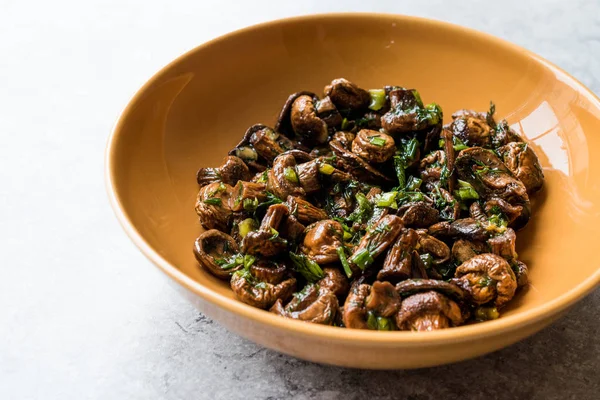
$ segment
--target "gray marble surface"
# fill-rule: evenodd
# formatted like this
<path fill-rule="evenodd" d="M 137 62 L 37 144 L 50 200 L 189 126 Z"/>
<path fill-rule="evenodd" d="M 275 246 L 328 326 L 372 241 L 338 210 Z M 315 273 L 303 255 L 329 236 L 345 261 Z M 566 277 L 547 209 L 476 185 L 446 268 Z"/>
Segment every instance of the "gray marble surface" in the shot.
<path fill-rule="evenodd" d="M 598 1 L 405 1 L 305 0 L 301 2 L 184 1 L 58 0 L 52 2 L 0 0 L 0 239 L 0 399 L 311 399 L 455 399 L 597 399 L 600 392 L 600 340 L 598 336 L 600 313 L 600 290 L 590 295 L 559 322 L 523 342 L 481 358 L 444 367 L 413 371 L 375 372 L 321 366 L 277 354 L 235 336 L 203 316 L 173 292 L 161 275 L 133 246 L 118 226 L 107 203 L 103 185 L 103 151 L 110 127 L 130 96 L 149 76 L 180 53 L 221 34 L 251 24 L 285 16 L 332 11 L 365 11 L 394 12 L 442 19 L 492 33 L 533 50 L 567 70 L 596 92 L 600 94 L 600 5 Z"/>

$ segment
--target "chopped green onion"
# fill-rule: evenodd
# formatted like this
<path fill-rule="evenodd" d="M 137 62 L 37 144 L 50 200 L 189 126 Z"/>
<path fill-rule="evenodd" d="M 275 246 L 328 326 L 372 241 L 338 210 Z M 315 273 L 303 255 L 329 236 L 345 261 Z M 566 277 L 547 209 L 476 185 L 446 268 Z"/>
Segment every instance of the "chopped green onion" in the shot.
<path fill-rule="evenodd" d="M 243 146 L 236 149 L 236 156 L 240 158 L 245 161 L 255 161 L 258 159 L 258 155 L 256 151 L 253 148 L 245 146 Z"/>
<path fill-rule="evenodd" d="M 379 207 L 389 207 L 395 209 L 399 208 L 396 202 L 396 197 L 398 193 L 399 192 L 391 191 L 393 192 L 388 192 L 380 194 L 377 198 L 375 202 L 375 204 Z"/>
<path fill-rule="evenodd" d="M 454 195 L 460 200 L 464 201 L 469 200 L 475 200 L 479 199 L 479 195 L 472 186 L 472 185 L 467 182 L 462 180 L 458 180 L 458 185 L 459 185 L 458 189 L 454 191 Z"/>
<path fill-rule="evenodd" d="M 203 202 L 207 204 L 221 206 L 222 204 L 222 202 L 220 198 L 217 198 L 211 197 L 203 200 Z"/>
<path fill-rule="evenodd" d="M 372 89 L 368 91 L 370 96 L 370 103 L 368 108 L 374 111 L 377 111 L 381 109 L 385 105 L 386 99 L 386 94 L 384 89 Z"/>
<path fill-rule="evenodd" d="M 258 206 L 259 203 L 257 198 L 255 196 L 253 199 L 247 198 L 243 200 L 243 206 L 244 210 L 251 212 L 255 211 Z"/>
<path fill-rule="evenodd" d="M 299 182 L 297 174 L 294 168 L 292 167 L 286 167 L 284 170 L 284 175 L 287 181 L 294 183 L 298 183 Z"/>
<path fill-rule="evenodd" d="M 248 218 L 239 223 L 238 227 L 240 236 L 243 238 L 250 232 L 255 230 L 259 227 L 258 226 L 257 222 L 253 219 L 252 218 Z"/>
<path fill-rule="evenodd" d="M 325 175 L 330 175 L 334 172 L 335 168 L 331 165 L 326 163 L 324 163 L 319 166 L 319 172 Z"/>
<path fill-rule="evenodd" d="M 412 93 L 419 107 L 423 107 L 423 103 L 419 92 L 413 88 Z"/>
<path fill-rule="evenodd" d="M 343 268 L 348 278 L 352 277 L 352 271 L 349 264 L 346 256 L 344 247 L 340 245 L 336 250 Z"/>
<path fill-rule="evenodd" d="M 260 177 L 257 181 L 257 183 L 267 183 L 268 181 L 268 173 L 269 169 L 268 169 L 264 171 L 263 171 Z"/>
<path fill-rule="evenodd" d="M 367 249 L 363 249 L 359 251 L 355 253 L 354 253 L 349 261 L 355 264 L 362 270 L 364 270 L 370 265 L 374 262 L 374 260 L 369 250 Z"/>
<path fill-rule="evenodd" d="M 422 254 L 419 256 L 425 268 L 427 269 L 431 268 L 431 267 L 433 263 L 433 257 L 428 253 L 424 253 L 426 254 Z"/>
<path fill-rule="evenodd" d="M 274 240 L 278 238 L 279 236 L 279 232 L 275 229 L 271 227 L 270 231 L 272 236 L 267 240 Z"/>
<path fill-rule="evenodd" d="M 475 311 L 475 316 L 476 320 L 480 321 L 484 321 L 498 319 L 500 315 L 496 307 L 491 307 L 479 306 Z"/>
<path fill-rule="evenodd" d="M 403 157 L 397 155 L 395 156 L 394 157 L 394 165 L 398 181 L 399 181 L 399 187 L 403 189 L 406 185 L 406 163 Z"/>
<path fill-rule="evenodd" d="M 320 266 L 314 261 L 309 258 L 303 254 L 296 254 L 290 251 L 289 255 L 294 265 L 296 271 L 300 273 L 309 283 L 313 283 L 323 278 L 324 274 Z"/>
<path fill-rule="evenodd" d="M 384 146 L 386 143 L 386 139 L 383 138 L 379 136 L 373 135 L 375 136 L 368 136 L 369 142 L 374 145 L 380 147 Z"/>
<path fill-rule="evenodd" d="M 405 189 L 408 191 L 415 191 L 420 188 L 420 187 L 422 183 L 422 179 L 416 177 L 411 175 L 409 178 L 408 182 Z"/>
<path fill-rule="evenodd" d="M 243 264 L 245 269 L 249 269 L 252 266 L 256 259 L 254 256 L 250 255 L 244 255 L 243 258 Z"/>
<path fill-rule="evenodd" d="M 355 209 L 348 218 L 350 220 L 356 222 L 364 222 L 368 221 L 373 211 L 372 205 L 371 204 L 363 193 L 359 192 L 355 195 L 357 205 Z"/>
<path fill-rule="evenodd" d="M 374 330 L 378 330 L 378 326 L 377 319 L 376 315 L 371 311 L 368 311 L 367 316 L 367 325 L 369 329 Z"/>
<path fill-rule="evenodd" d="M 279 136 L 279 134 L 273 130 L 272 129 L 268 129 L 266 130 L 266 134 L 271 140 L 276 141 Z"/>
<path fill-rule="evenodd" d="M 345 130 L 349 127 L 349 123 L 347 118 L 345 117 L 344 117 L 341 124 L 341 130 Z"/>
<path fill-rule="evenodd" d="M 394 330 L 394 325 L 391 319 L 390 318 L 382 317 L 377 317 L 377 330 L 384 331 L 390 331 Z"/>
<path fill-rule="evenodd" d="M 344 241 L 348 241 L 352 239 L 353 235 L 349 232 L 345 230 L 344 229 L 343 235 L 343 239 Z"/>
<path fill-rule="evenodd" d="M 453 136 L 453 147 L 455 151 L 460 151 L 469 148 L 461 139 L 456 136 Z"/>

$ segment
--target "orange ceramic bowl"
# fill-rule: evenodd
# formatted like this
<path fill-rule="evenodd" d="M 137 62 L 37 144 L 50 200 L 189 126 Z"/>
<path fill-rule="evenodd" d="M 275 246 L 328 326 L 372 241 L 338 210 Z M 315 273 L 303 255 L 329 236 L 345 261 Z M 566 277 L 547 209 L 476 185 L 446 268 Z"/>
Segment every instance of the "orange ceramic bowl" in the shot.
<path fill-rule="evenodd" d="M 161 70 L 138 91 L 120 116 L 109 141 L 106 156 L 106 180 L 111 203 L 124 229 L 135 243 L 200 310 L 229 329 L 264 346 L 307 360 L 344 366 L 376 369 L 425 367 L 466 359 L 502 348 L 544 328 L 597 286 L 600 280 L 599 262 L 596 252 L 600 235 L 600 157 L 594 159 L 593 152 L 600 154 L 600 100 L 565 72 L 530 52 L 489 35 L 445 23 L 405 16 L 368 14 L 333 14 L 302 17 L 270 22 L 231 33 L 195 48 Z M 277 113 L 289 94 L 303 89 L 321 93 L 323 86 L 336 77 L 344 77 L 367 89 L 391 84 L 417 88 L 425 102 L 437 101 L 444 109 L 446 122 L 453 111 L 464 107 L 486 111 L 491 99 L 496 103 L 497 117 L 504 118 L 531 143 L 543 164 L 546 181 L 544 189 L 534 197 L 532 221 L 518 235 L 518 253 L 530 268 L 531 284 L 516 297 L 498 320 L 433 332 L 385 332 L 354 330 L 308 324 L 279 317 L 235 300 L 228 285 L 199 268 L 192 253 L 193 241 L 201 231 L 193 206 L 198 189 L 194 174 L 200 166 L 217 166 L 252 123 L 274 124 Z"/>

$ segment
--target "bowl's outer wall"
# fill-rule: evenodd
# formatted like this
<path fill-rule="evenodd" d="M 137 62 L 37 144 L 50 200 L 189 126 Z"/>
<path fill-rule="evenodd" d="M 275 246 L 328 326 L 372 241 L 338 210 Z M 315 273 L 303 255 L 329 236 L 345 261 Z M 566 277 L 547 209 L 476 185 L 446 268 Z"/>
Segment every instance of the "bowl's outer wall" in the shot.
<path fill-rule="evenodd" d="M 486 111 L 492 99 L 496 104 L 497 116 L 505 119 L 528 140 L 540 157 L 546 177 L 545 188 L 533 198 L 533 217 L 526 229 L 518 233 L 518 253 L 530 268 L 531 286 L 517 296 L 505 313 L 506 318 L 527 313 L 559 297 L 581 297 L 583 284 L 588 290 L 598 283 L 598 264 L 595 253 L 600 231 L 600 160 L 591 153 L 600 149 L 600 113 L 597 100 L 566 74 L 527 52 L 486 35 L 441 23 L 397 16 L 369 15 L 331 15 L 280 21 L 234 33 L 201 46 L 168 66 L 138 93 L 119 120 L 108 148 L 108 181 L 123 222 L 131 235 L 139 234 L 145 243 L 138 241 L 149 257 L 162 266 L 165 262 L 177 268 L 178 281 L 185 280 L 206 313 L 237 332 L 264 345 L 303 358 L 340 365 L 371 368 L 418 367 L 448 362 L 489 352 L 516 341 L 547 325 L 568 303 L 553 308 L 552 315 L 539 315 L 535 321 L 507 326 L 495 336 L 472 334 L 478 327 L 456 328 L 457 334 L 471 329 L 470 341 L 451 345 L 431 342 L 423 348 L 407 346 L 401 338 L 373 345 L 351 339 L 341 332 L 339 342 L 289 331 L 297 323 L 284 320 L 264 326 L 255 319 L 256 310 L 228 302 L 228 311 L 196 296 L 233 297 L 227 285 L 198 268 L 191 251 L 193 241 L 201 230 L 193 209 L 198 188 L 194 174 L 200 166 L 218 166 L 249 125 L 260 122 L 273 126 L 278 111 L 289 94 L 303 89 L 321 93 L 323 86 L 334 78 L 345 77 L 368 89 L 390 84 L 419 89 L 424 102 L 438 102 L 445 111 L 445 122 L 460 107 Z"/>

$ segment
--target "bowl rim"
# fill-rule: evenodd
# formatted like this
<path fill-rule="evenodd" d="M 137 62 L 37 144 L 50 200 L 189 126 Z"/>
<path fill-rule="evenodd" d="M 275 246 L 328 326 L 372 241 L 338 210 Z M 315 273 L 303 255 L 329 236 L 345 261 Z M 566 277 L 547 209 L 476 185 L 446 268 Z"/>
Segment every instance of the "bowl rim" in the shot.
<path fill-rule="evenodd" d="M 533 324 L 556 315 L 588 294 L 600 283 L 600 265 L 590 276 L 573 288 L 559 296 L 530 310 L 483 323 L 460 326 L 455 328 L 429 332 L 417 332 L 403 331 L 385 332 L 339 328 L 306 323 L 281 317 L 261 309 L 256 308 L 213 291 L 190 277 L 169 262 L 150 246 L 130 220 L 123 207 L 114 183 L 115 171 L 116 138 L 122 133 L 122 125 L 135 104 L 152 85 L 177 64 L 207 47 L 215 45 L 232 37 L 244 34 L 251 31 L 307 21 L 322 21 L 342 19 L 376 19 L 380 24 L 382 19 L 402 23 L 411 22 L 480 37 L 497 45 L 532 59 L 561 76 L 562 80 L 583 95 L 600 110 L 600 99 L 580 82 L 562 69 L 538 55 L 522 47 L 484 32 L 439 20 L 420 17 L 386 13 L 351 12 L 314 14 L 278 19 L 256 24 L 230 32 L 203 43 L 185 52 L 163 67 L 142 85 L 129 100 L 119 115 L 109 135 L 105 152 L 105 184 L 111 206 L 124 231 L 144 255 L 163 272 L 180 285 L 208 302 L 237 316 L 250 319 L 260 324 L 304 336 L 318 336 L 326 340 L 349 343 L 357 341 L 369 341 L 373 347 L 401 345 L 406 346 L 438 345 L 442 343 L 463 342 L 485 337 L 494 336 Z"/>

